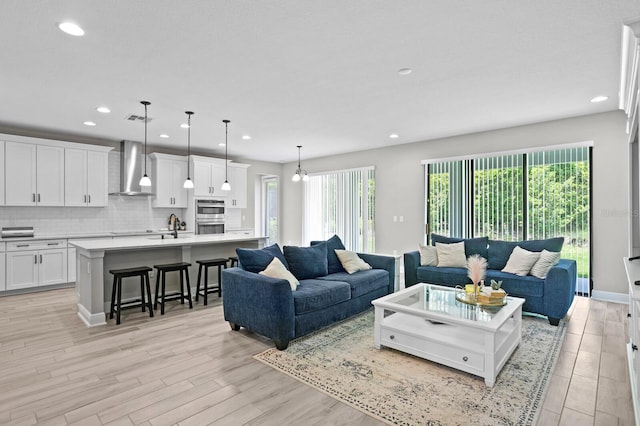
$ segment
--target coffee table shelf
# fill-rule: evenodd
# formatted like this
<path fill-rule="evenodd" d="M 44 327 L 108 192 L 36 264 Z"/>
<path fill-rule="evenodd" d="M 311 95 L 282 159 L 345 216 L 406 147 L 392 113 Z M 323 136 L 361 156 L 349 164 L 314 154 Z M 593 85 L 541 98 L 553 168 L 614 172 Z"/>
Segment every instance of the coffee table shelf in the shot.
<path fill-rule="evenodd" d="M 375 348 L 385 346 L 476 375 L 483 377 L 487 386 L 493 387 L 497 375 L 520 342 L 523 299 L 508 297 L 506 305 L 499 310 L 485 311 L 479 307 L 467 305 L 455 300 L 455 290 L 447 287 L 421 283 L 398 292 L 373 301 L 375 308 Z"/>

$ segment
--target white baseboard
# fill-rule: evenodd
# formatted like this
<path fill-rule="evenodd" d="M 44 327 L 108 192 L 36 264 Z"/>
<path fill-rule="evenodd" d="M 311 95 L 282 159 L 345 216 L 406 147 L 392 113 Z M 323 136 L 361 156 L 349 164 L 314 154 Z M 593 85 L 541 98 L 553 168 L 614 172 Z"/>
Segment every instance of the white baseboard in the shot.
<path fill-rule="evenodd" d="M 592 299 L 602 301 L 612 302 L 616 303 L 629 304 L 629 295 L 625 293 L 619 293 L 609 292 L 603 291 L 593 290 L 591 296 Z"/>
<path fill-rule="evenodd" d="M 87 327 L 92 327 L 106 324 L 106 318 L 104 312 L 96 314 L 92 314 L 82 305 L 78 303 L 78 311 L 77 313 L 80 319 L 84 322 Z"/>

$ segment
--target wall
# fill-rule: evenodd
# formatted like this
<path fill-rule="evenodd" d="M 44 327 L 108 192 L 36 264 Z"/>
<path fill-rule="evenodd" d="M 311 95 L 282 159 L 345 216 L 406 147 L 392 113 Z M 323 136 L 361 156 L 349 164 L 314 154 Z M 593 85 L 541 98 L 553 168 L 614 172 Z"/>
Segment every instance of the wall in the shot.
<path fill-rule="evenodd" d="M 529 125 L 357 152 L 303 161 L 303 167 L 310 173 L 366 166 L 376 166 L 376 251 L 382 253 L 402 253 L 415 250 L 424 237 L 424 170 L 420 160 L 551 146 L 593 140 L 593 273 L 594 291 L 627 294 L 626 278 L 621 258 L 627 255 L 629 230 L 628 221 L 628 150 L 624 114 L 620 111 L 610 112 Z M 302 244 L 302 185 L 293 183 L 288 177 L 294 173 L 298 162 L 286 164 L 283 168 L 282 190 L 284 207 L 281 218 L 282 227 L 281 244 Z M 404 215 L 404 222 L 393 222 L 392 217 Z"/>

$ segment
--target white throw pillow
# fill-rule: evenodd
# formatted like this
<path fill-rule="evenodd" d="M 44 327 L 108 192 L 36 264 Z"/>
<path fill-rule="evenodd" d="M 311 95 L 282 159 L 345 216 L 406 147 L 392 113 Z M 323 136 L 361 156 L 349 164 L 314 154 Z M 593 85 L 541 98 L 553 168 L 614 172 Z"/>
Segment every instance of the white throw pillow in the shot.
<path fill-rule="evenodd" d="M 548 251 L 545 249 L 540 253 L 540 257 L 531 269 L 530 274 L 538 278 L 545 279 L 549 270 L 559 262 L 560 256 L 560 252 L 554 252 Z"/>
<path fill-rule="evenodd" d="M 432 246 L 426 246 L 422 244 L 419 244 L 420 260 L 420 266 L 438 266 L 438 259 L 436 247 Z"/>
<path fill-rule="evenodd" d="M 372 269 L 372 267 L 358 256 L 356 252 L 345 250 L 336 249 L 334 250 L 344 269 L 350 274 L 352 274 L 358 271 L 367 270 Z"/>
<path fill-rule="evenodd" d="M 289 281 L 292 291 L 296 291 L 299 281 L 295 277 L 284 265 L 278 258 L 279 257 L 274 257 L 270 263 L 265 270 L 258 273 L 264 275 L 274 278 L 284 279 Z"/>
<path fill-rule="evenodd" d="M 525 276 L 529 274 L 529 272 L 540 256 L 540 252 L 533 252 L 523 249 L 517 245 L 513 250 L 507 263 L 501 271 L 514 274 L 521 276 Z"/>
<path fill-rule="evenodd" d="M 466 268 L 467 262 L 465 251 L 464 241 L 448 244 L 440 243 L 436 243 L 436 249 L 438 262 L 437 267 L 457 267 Z"/>

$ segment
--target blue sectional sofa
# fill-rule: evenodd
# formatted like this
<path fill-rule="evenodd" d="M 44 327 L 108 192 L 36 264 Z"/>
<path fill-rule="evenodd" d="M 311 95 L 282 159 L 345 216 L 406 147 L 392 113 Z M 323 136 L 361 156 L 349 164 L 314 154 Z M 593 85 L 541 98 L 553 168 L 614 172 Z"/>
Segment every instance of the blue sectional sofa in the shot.
<path fill-rule="evenodd" d="M 489 284 L 490 280 L 502 281 L 502 287 L 509 295 L 526 299 L 522 310 L 547 316 L 550 324 L 555 325 L 566 315 L 574 297 L 577 275 L 577 269 L 575 260 L 562 259 L 548 271 L 545 280 L 530 275 L 524 276 L 502 272 L 513 250 L 517 246 L 529 251 L 540 252 L 544 249 L 555 252 L 561 252 L 563 238 L 555 238 L 544 240 L 531 240 L 516 242 L 509 242 L 482 238 L 464 239 L 443 237 L 433 234 L 432 243 L 440 242 L 445 244 L 465 241 L 465 256 L 477 254 L 488 260 L 485 282 Z M 450 286 L 464 285 L 471 282 L 467 275 L 467 268 L 457 267 L 421 266 L 420 251 L 404 253 L 405 287 L 421 282 Z"/>
<path fill-rule="evenodd" d="M 290 340 L 299 337 L 365 310 L 371 307 L 371 301 L 395 291 L 395 258 L 391 256 L 358 253 L 359 257 L 373 268 L 349 274 L 344 270 L 334 251 L 335 248 L 345 249 L 339 238 L 335 236 L 326 241 L 314 241 L 310 247 L 298 247 L 284 246 L 284 254 L 277 244 L 259 250 L 237 249 L 239 267 L 222 270 L 222 292 L 224 316 L 234 331 L 242 327 L 272 339 L 279 350 L 286 349 Z M 294 292 L 288 280 L 260 274 L 274 258 L 278 258 L 300 282 Z"/>

